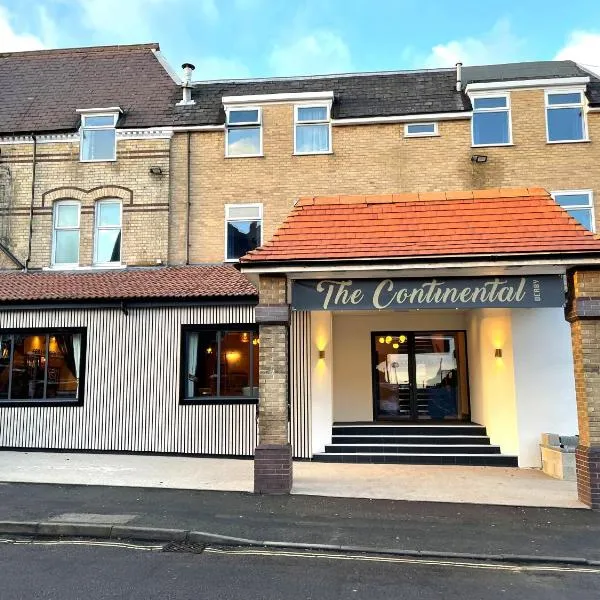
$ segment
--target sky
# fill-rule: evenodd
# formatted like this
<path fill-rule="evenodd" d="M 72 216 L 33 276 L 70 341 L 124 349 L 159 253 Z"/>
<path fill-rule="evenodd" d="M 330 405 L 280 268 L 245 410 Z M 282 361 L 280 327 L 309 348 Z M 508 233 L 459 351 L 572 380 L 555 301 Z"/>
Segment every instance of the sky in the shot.
<path fill-rule="evenodd" d="M 194 80 L 301 75 L 361 71 L 397 70 L 448 67 L 461 60 L 466 65 L 533 60 L 572 59 L 600 73 L 600 0 L 581 0 L 572 5 L 562 0 L 506 0 L 499 2 L 478 0 L 264 0 L 0 0 L 0 52 L 83 46 L 159 42 L 166 59 L 178 70 L 183 62 L 192 62 L 196 67 Z"/>

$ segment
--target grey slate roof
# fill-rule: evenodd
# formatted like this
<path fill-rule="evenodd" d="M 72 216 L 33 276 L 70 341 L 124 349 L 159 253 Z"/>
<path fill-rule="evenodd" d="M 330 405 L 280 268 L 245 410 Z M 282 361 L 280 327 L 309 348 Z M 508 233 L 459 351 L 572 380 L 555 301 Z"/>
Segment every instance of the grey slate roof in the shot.
<path fill-rule="evenodd" d="M 80 124 L 76 109 L 120 106 L 124 112 L 117 126 L 146 127 L 171 124 L 172 116 L 170 103 L 176 84 L 152 52 L 159 49 L 158 43 L 142 45 L 102 47 L 9 53 L 0 53 L 0 133 L 7 134 L 76 130 Z"/>

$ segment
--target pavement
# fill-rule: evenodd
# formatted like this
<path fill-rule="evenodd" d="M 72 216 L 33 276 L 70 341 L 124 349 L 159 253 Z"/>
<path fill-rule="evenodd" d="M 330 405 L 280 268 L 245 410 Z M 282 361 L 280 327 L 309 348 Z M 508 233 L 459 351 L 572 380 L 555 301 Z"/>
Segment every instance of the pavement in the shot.
<path fill-rule="evenodd" d="M 335 464 L 295 461 L 293 494 L 336 497 L 490 504 L 502 504 L 516 506 L 551 506 L 559 508 L 585 508 L 578 500 L 575 482 L 554 479 L 535 469 L 483 467 L 437 466 L 378 464 Z M 0 456 L 0 482 L 15 482 L 77 484 L 249 492 L 253 490 L 253 464 L 252 460 L 158 456 L 57 452 L 1 451 Z"/>
<path fill-rule="evenodd" d="M 0 485 L 0 534 L 45 534 L 142 539 L 181 539 L 239 545 L 301 547 L 305 548 L 428 556 L 469 556 L 480 559 L 600 564 L 600 513 L 588 510 L 482 505 L 461 503 L 419 502 L 373 499 L 323 497 L 310 495 L 260 496 L 247 493 L 111 486 L 5 483 Z"/>

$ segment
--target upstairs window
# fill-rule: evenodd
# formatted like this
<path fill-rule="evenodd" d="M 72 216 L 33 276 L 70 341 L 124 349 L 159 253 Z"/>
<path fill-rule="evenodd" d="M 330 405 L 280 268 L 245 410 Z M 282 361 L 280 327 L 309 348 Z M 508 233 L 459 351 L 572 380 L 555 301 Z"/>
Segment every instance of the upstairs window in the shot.
<path fill-rule="evenodd" d="M 233 205 L 226 205 L 226 261 L 235 261 L 260 245 L 262 238 L 262 204 L 237 204 Z"/>
<path fill-rule="evenodd" d="M 261 108 L 244 108 L 242 109 L 227 109 L 227 116 L 226 141 L 226 157 L 249 157 L 262 155 L 262 141 Z"/>
<path fill-rule="evenodd" d="M 331 135 L 329 115 L 330 109 L 328 105 L 320 106 L 295 106 L 295 145 L 294 152 L 297 154 L 306 154 L 327 153 L 331 152 Z"/>
<path fill-rule="evenodd" d="M 439 135 L 438 132 L 438 125 L 436 121 L 431 123 L 409 123 L 405 124 L 404 133 L 405 137 L 422 137 L 435 136 Z"/>
<path fill-rule="evenodd" d="M 116 160 L 116 125 L 118 114 L 115 113 L 111 114 L 86 114 L 82 115 L 81 131 L 80 136 L 80 160 L 85 162 L 100 161 L 112 161 Z"/>
<path fill-rule="evenodd" d="M 122 217 L 121 202 L 118 200 L 101 200 L 96 203 L 95 229 L 94 244 L 94 263 L 97 265 L 112 265 L 121 263 L 121 223 Z"/>
<path fill-rule="evenodd" d="M 79 202 L 72 200 L 56 201 L 54 205 L 53 224 L 53 235 L 52 264 L 58 266 L 78 266 L 79 262 L 80 228 L 80 207 Z"/>
<path fill-rule="evenodd" d="M 551 143 L 562 142 L 570 142 L 585 141 L 587 137 L 584 110 L 583 93 L 580 91 L 572 91 L 566 92 L 563 91 L 559 92 L 546 92 L 546 109 L 547 141 Z"/>
<path fill-rule="evenodd" d="M 472 145 L 477 146 L 500 145 L 511 145 L 510 103 L 509 96 L 505 94 L 503 95 L 472 97 L 473 106 L 472 129 Z"/>
<path fill-rule="evenodd" d="M 589 230 L 594 231 L 595 227 L 594 218 L 594 212 L 592 192 L 588 190 L 576 190 L 574 191 L 566 191 L 554 192 L 552 195 L 556 202 L 564 208 L 574 218 L 581 224 Z"/>

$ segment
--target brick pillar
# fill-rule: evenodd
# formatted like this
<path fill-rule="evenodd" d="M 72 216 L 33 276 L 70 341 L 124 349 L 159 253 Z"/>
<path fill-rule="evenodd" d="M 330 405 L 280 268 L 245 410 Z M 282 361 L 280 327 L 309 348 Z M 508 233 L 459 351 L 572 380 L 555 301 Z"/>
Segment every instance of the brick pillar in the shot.
<path fill-rule="evenodd" d="M 289 368 L 288 359 L 289 307 L 287 303 L 287 280 L 285 276 L 261 276 L 259 284 L 259 304 L 256 308 L 256 320 L 259 325 L 260 344 L 259 365 L 259 443 L 256 449 L 254 461 L 254 492 L 264 494 L 289 494 L 292 486 L 292 451 L 288 436 L 288 378 Z"/>
<path fill-rule="evenodd" d="M 579 499 L 592 508 L 600 509 L 600 270 L 575 269 L 568 275 L 569 295 L 566 316 L 571 325 L 579 431 L 579 444 L 576 450 L 576 463 L 577 483 Z"/>

